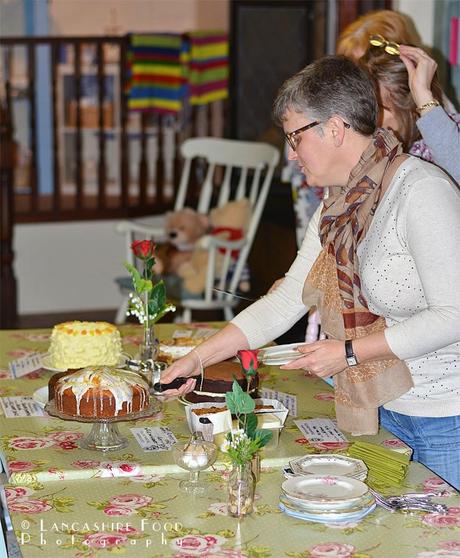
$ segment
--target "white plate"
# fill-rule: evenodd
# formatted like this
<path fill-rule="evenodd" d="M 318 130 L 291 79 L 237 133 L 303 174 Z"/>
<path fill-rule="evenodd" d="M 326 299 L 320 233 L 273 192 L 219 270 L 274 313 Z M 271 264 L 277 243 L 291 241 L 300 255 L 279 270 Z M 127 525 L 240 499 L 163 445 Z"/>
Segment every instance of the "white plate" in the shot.
<path fill-rule="evenodd" d="M 361 497 L 368 492 L 368 488 L 366 484 L 356 479 L 342 476 L 322 475 L 310 475 L 308 476 L 294 477 L 283 482 L 282 486 L 282 490 L 289 496 L 303 500 L 321 502 L 348 500 L 356 499 Z"/>
<path fill-rule="evenodd" d="M 289 357 L 285 357 L 277 359 L 269 359 L 260 361 L 265 365 L 268 366 L 281 366 L 289 363 L 298 359 L 300 357 L 296 356 L 291 356 Z"/>
<path fill-rule="evenodd" d="M 262 349 L 259 351 L 258 358 L 264 365 L 282 365 L 297 359 L 304 355 L 296 350 L 299 346 L 306 344 L 302 342 L 299 342 L 290 344 L 273 346 Z"/>
<path fill-rule="evenodd" d="M 41 357 L 42 365 L 45 369 L 56 372 L 64 372 L 68 369 L 57 368 L 52 365 L 51 360 L 51 356 L 48 354 L 42 354 Z"/>
<path fill-rule="evenodd" d="M 366 472 L 367 469 L 363 461 L 340 455 L 330 454 L 324 454 L 322 455 L 311 455 L 290 461 L 290 465 L 294 473 L 301 474 L 328 475 L 333 475 L 353 477 L 357 477 Z"/>
<path fill-rule="evenodd" d="M 305 511 L 308 513 L 339 513 L 362 509 L 374 503 L 375 500 L 370 491 L 360 498 L 350 500 L 321 502 L 321 503 L 298 499 L 283 493 L 280 496 L 280 501 L 300 511 Z"/>
<path fill-rule="evenodd" d="M 297 511 L 309 514 L 321 515 L 326 514 L 347 514 L 358 513 L 375 504 L 375 500 L 371 493 L 357 500 L 354 500 L 350 503 L 337 502 L 325 504 L 315 504 L 293 499 L 283 494 L 280 495 L 280 501 L 288 508 Z"/>
<path fill-rule="evenodd" d="M 42 354 L 41 357 L 42 367 L 50 371 L 57 372 L 64 372 L 68 370 L 66 369 L 53 367 L 51 360 L 51 356 L 47 353 L 46 354 Z M 128 357 L 127 355 L 122 355 L 119 362 L 118 362 L 116 366 L 120 367 L 124 366 Z"/>
<path fill-rule="evenodd" d="M 39 404 L 44 407 L 48 402 L 48 386 L 45 386 L 38 389 L 34 392 L 32 396 L 33 400 Z"/>
<path fill-rule="evenodd" d="M 362 519 L 367 515 L 375 510 L 376 504 L 375 503 L 362 511 L 352 514 L 339 514 L 321 515 L 309 514 L 302 512 L 297 512 L 288 508 L 280 501 L 279 508 L 287 515 L 295 518 L 318 523 L 326 524 L 335 523 L 344 523 L 360 521 Z"/>

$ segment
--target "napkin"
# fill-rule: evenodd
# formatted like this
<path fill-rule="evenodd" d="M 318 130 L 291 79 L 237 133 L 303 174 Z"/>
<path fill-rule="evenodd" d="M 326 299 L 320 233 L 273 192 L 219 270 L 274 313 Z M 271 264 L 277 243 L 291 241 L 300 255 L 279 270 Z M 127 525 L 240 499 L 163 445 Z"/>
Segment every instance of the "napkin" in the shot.
<path fill-rule="evenodd" d="M 400 485 L 406 476 L 410 459 L 409 456 L 375 444 L 365 442 L 357 441 L 349 448 L 348 452 L 349 456 L 363 460 L 368 468 L 368 481 L 373 482 L 394 485 Z"/>

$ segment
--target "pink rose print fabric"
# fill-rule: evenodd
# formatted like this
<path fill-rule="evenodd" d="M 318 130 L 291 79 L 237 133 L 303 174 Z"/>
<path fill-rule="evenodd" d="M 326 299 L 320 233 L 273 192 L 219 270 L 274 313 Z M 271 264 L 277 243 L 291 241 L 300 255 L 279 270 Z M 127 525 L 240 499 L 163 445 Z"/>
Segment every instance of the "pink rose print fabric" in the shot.
<path fill-rule="evenodd" d="M 350 544 L 331 542 L 329 543 L 323 543 L 312 546 L 309 550 L 310 554 L 310 558 L 351 558 L 355 551 L 355 547 Z"/>
<path fill-rule="evenodd" d="M 173 539 L 170 544 L 171 548 L 179 553 L 175 555 L 178 558 L 185 558 L 185 556 L 195 557 L 193 556 L 217 557 L 216 551 L 221 552 L 221 547 L 227 542 L 226 538 L 216 535 L 189 535 L 182 537 Z"/>

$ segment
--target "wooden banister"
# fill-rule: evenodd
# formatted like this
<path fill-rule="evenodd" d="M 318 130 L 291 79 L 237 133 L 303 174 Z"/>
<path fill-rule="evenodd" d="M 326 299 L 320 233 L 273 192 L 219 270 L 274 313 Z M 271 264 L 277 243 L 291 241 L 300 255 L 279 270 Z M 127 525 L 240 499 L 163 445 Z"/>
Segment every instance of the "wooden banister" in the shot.
<path fill-rule="evenodd" d="M 13 172 L 16 155 L 16 146 L 14 142 L 11 125 L 6 108 L 0 104 L 0 325 L 0 329 L 15 328 L 17 324 L 17 292 L 13 264 L 14 259 L 13 244 L 13 189 L 14 177 Z"/>
<path fill-rule="evenodd" d="M 0 57 L 3 61 L 5 72 L 4 102 L 10 123 L 16 134 L 12 139 L 23 142 L 17 144 L 22 166 L 14 174 L 22 179 L 10 185 L 13 190 L 14 223 L 29 223 L 130 218 L 163 213 L 172 208 L 182 165 L 179 144 L 192 135 L 214 135 L 216 127 L 212 123 L 211 111 L 206 107 L 192 107 L 177 120 L 171 115 L 144 112 L 139 115 L 128 109 L 130 78 L 130 37 L 126 36 L 0 37 Z M 49 54 L 49 114 L 51 149 L 49 163 L 41 143 L 40 130 L 48 123 L 40 112 L 44 91 L 37 92 L 41 69 L 37 49 Z M 28 130 L 18 129 L 17 124 L 25 122 Z M 225 106 L 220 108 L 220 119 L 224 114 Z M 41 183 L 49 176 L 49 184 Z M 189 200 L 193 206 L 196 195 Z"/>

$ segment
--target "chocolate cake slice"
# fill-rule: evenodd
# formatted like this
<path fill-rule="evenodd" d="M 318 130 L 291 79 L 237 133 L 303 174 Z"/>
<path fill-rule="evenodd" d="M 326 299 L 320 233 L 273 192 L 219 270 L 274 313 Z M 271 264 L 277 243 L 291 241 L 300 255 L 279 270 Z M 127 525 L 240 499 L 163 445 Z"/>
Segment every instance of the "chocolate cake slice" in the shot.
<path fill-rule="evenodd" d="M 239 363 L 228 360 L 205 368 L 204 373 L 204 380 L 202 386 L 199 377 L 195 390 L 185 396 L 186 400 L 192 403 L 209 402 L 225 402 L 225 393 L 232 390 L 233 379 L 237 381 L 244 391 L 247 391 L 247 381 Z M 257 389 L 259 381 L 258 375 L 251 378 L 249 392 L 252 397 L 257 397 Z"/>

